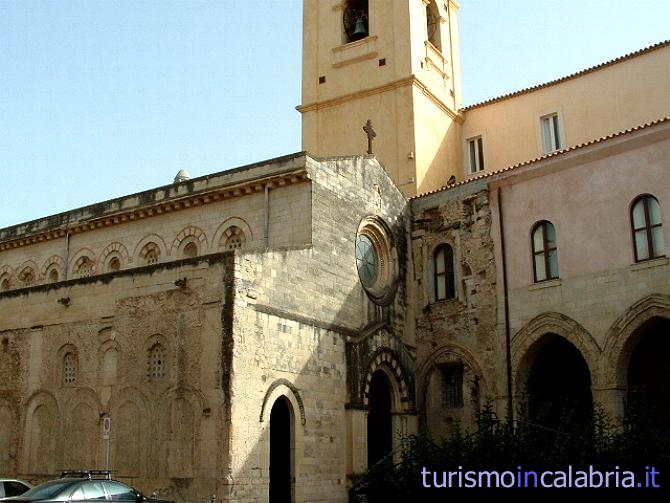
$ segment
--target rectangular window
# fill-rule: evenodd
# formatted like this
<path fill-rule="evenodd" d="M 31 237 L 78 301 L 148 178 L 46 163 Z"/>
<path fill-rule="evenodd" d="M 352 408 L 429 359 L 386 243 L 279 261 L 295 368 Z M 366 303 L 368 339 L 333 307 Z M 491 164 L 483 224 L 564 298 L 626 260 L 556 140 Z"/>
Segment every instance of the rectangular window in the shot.
<path fill-rule="evenodd" d="M 468 140 L 469 164 L 470 173 L 473 174 L 484 170 L 483 140 L 481 136 L 477 136 L 479 137 L 472 138 Z"/>
<path fill-rule="evenodd" d="M 562 148 L 560 140 L 560 136 L 558 114 L 554 113 L 541 118 L 542 132 L 544 148 L 544 153 L 550 153 Z"/>
<path fill-rule="evenodd" d="M 443 387 L 443 405 L 447 408 L 459 408 L 463 407 L 463 365 L 450 365 L 442 367 Z"/>

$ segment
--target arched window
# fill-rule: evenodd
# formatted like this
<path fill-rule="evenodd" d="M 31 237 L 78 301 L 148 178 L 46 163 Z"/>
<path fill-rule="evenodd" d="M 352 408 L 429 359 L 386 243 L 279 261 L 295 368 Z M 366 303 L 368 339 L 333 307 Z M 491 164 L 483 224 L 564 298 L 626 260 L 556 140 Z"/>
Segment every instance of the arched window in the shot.
<path fill-rule="evenodd" d="M 119 257 L 117 256 L 112 256 L 109 260 L 107 264 L 107 271 L 110 272 L 119 271 L 121 268 L 121 261 Z"/>
<path fill-rule="evenodd" d="M 160 258 L 160 249 L 157 244 L 153 242 L 149 242 L 141 249 L 140 255 L 145 265 L 152 265 L 158 263 Z"/>
<path fill-rule="evenodd" d="M 246 241 L 245 236 L 243 232 L 239 227 L 235 226 L 230 226 L 224 233 L 222 238 L 223 248 L 226 250 L 230 250 L 239 249 L 243 247 Z"/>
<path fill-rule="evenodd" d="M 554 226 L 550 221 L 543 221 L 536 224 L 532 231 L 532 241 L 534 272 L 534 281 L 537 282 L 559 278 L 558 266 L 556 233 Z"/>
<path fill-rule="evenodd" d="M 81 256 L 77 261 L 75 268 L 75 273 L 77 277 L 82 278 L 92 276 L 94 268 L 94 263 L 90 258 L 86 256 Z"/>
<path fill-rule="evenodd" d="M 426 24 L 428 41 L 436 48 L 440 51 L 442 51 L 441 36 L 441 17 L 435 0 L 431 0 L 426 6 Z"/>
<path fill-rule="evenodd" d="M 198 247 L 196 243 L 194 242 L 190 242 L 184 247 L 183 252 L 184 259 L 185 258 L 192 258 L 197 256 L 198 254 Z"/>
<path fill-rule="evenodd" d="M 166 370 L 165 351 L 162 345 L 157 343 L 149 349 L 148 360 L 148 376 L 153 380 L 163 378 L 166 374 Z"/>
<path fill-rule="evenodd" d="M 0 280 L 0 291 L 8 291 L 10 288 L 10 283 L 9 278 L 5 277 Z"/>
<path fill-rule="evenodd" d="M 436 249 L 433 257 L 435 297 L 436 301 L 455 298 L 454 256 L 452 247 L 447 244 L 441 244 Z"/>
<path fill-rule="evenodd" d="M 35 282 L 35 274 L 34 270 L 30 267 L 25 267 L 21 272 L 18 277 L 20 283 L 22 287 L 28 287 L 32 286 Z"/>
<path fill-rule="evenodd" d="M 59 275 L 58 270 L 56 267 L 52 267 L 49 271 L 47 275 L 47 276 L 49 283 L 55 283 L 59 281 Z"/>
<path fill-rule="evenodd" d="M 72 352 L 69 352 L 65 354 L 63 361 L 63 383 L 66 385 L 72 385 L 76 383 L 77 373 L 77 359 L 76 354 Z"/>
<path fill-rule="evenodd" d="M 369 33 L 368 19 L 369 15 L 368 4 L 368 0 L 348 0 L 344 9 L 343 14 L 344 43 L 352 42 L 367 37 Z"/>
<path fill-rule="evenodd" d="M 660 206 L 657 199 L 650 195 L 642 195 L 634 203 L 631 209 L 631 221 L 634 244 L 635 261 L 638 262 L 663 256 L 664 252 L 664 245 Z"/>

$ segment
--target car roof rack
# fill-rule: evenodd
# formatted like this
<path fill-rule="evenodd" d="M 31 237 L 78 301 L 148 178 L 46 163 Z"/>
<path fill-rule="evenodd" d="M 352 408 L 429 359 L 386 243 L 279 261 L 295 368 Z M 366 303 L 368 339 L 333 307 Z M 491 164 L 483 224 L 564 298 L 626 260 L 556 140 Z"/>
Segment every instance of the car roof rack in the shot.
<path fill-rule="evenodd" d="M 111 480 L 111 470 L 65 470 L 61 472 L 60 478 L 72 477 L 73 478 L 86 478 L 91 481 L 94 477 L 99 478 L 103 478 L 106 480 Z"/>

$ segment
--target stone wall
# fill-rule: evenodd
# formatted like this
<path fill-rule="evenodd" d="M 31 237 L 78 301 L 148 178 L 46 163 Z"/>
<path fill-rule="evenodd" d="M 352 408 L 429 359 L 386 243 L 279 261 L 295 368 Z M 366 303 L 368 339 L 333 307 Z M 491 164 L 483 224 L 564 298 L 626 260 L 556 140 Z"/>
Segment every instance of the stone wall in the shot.
<path fill-rule="evenodd" d="M 505 360 L 496 336 L 496 270 L 491 229 L 492 222 L 489 197 L 485 182 L 478 182 L 413 200 L 412 248 L 414 256 L 413 284 L 415 297 L 417 353 L 417 395 L 422 424 L 436 440 L 442 438 L 457 424 L 466 429 L 475 429 L 479 411 L 486 401 L 495 399 L 503 390 L 496 378 L 496 370 Z M 435 282 L 435 253 L 439 245 L 448 244 L 453 250 L 455 298 L 436 301 Z M 462 367 L 462 390 L 462 404 L 449 403 L 445 396 L 446 390 L 445 375 L 446 367 Z"/>

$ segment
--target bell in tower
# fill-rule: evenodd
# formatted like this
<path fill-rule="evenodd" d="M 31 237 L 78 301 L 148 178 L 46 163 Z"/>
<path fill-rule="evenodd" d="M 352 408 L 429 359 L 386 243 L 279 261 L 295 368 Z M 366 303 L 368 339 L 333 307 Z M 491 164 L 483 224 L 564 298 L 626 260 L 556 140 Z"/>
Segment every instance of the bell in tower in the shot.
<path fill-rule="evenodd" d="M 368 36 L 368 0 L 349 0 L 346 5 L 343 12 L 343 23 L 346 43 L 356 41 L 364 38 Z"/>

